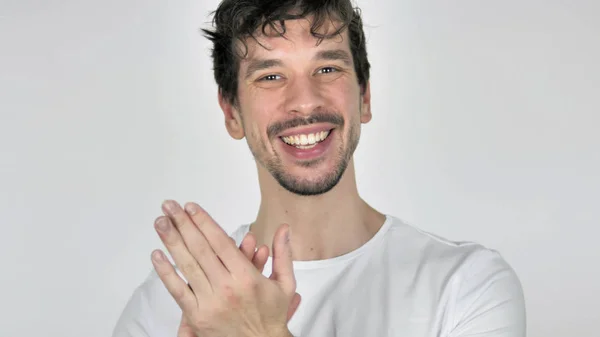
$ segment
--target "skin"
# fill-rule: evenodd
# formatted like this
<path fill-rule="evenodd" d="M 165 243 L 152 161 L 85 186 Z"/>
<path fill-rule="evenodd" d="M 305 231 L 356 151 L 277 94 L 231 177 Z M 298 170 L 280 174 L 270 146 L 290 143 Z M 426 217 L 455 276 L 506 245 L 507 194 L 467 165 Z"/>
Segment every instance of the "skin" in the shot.
<path fill-rule="evenodd" d="M 310 32 L 310 18 L 299 20 L 286 21 L 286 39 L 269 34 L 256 37 L 262 46 L 252 39 L 247 39 L 248 55 L 240 62 L 238 102 L 229 102 L 219 95 L 219 102 L 224 114 L 227 131 L 235 139 L 245 138 L 256 160 L 261 194 L 261 203 L 257 217 L 241 246 L 237 247 L 216 222 L 198 205 L 189 203 L 183 208 L 172 200 L 163 204 L 163 215 L 154 223 L 158 234 L 189 284 L 181 279 L 161 251 L 153 251 L 152 262 L 163 283 L 182 309 L 183 315 L 178 337 L 261 336 L 288 337 L 287 323 L 301 302 L 297 293 L 292 261 L 327 259 L 345 254 L 358 248 L 372 238 L 385 221 L 385 216 L 371 207 L 359 196 L 356 185 L 353 154 L 359 140 L 361 124 L 371 121 L 370 86 L 360 87 L 354 70 L 346 31 L 335 38 L 323 40 L 319 45 Z M 295 158 L 286 153 L 279 132 L 302 132 L 308 121 L 334 128 L 328 150 L 316 159 L 306 160 Z M 267 278 L 261 272 L 270 253 L 273 257 L 273 274 Z M 265 60 L 279 60 L 265 63 L 258 70 L 256 65 Z M 335 28 L 331 25 L 322 28 L 327 32 Z M 293 130 L 283 126 L 294 126 Z"/>

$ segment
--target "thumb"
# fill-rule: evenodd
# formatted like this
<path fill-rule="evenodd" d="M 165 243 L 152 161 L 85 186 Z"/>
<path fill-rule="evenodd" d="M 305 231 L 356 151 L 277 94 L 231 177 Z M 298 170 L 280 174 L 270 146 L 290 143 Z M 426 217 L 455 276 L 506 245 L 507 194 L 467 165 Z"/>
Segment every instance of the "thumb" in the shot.
<path fill-rule="evenodd" d="M 293 316 L 300 304 L 301 300 L 301 295 L 300 295 L 297 293 L 295 293 L 291 303 L 288 309 L 287 318 L 288 323 L 289 321 Z"/>
<path fill-rule="evenodd" d="M 294 294 L 296 289 L 296 282 L 293 269 L 291 246 L 289 240 L 290 227 L 286 223 L 278 228 L 274 236 L 273 243 L 272 273 L 270 279 L 277 281 L 282 287 L 285 292 L 290 295 Z"/>

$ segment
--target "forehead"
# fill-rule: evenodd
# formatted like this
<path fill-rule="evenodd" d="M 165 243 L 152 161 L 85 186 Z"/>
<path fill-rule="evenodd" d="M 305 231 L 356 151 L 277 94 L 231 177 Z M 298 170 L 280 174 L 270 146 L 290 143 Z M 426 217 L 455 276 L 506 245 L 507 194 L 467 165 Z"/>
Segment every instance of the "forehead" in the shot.
<path fill-rule="evenodd" d="M 253 38 L 247 38 L 245 42 L 247 49 L 246 57 L 241 60 L 242 64 L 254 59 L 274 56 L 283 57 L 287 54 L 292 55 L 297 55 L 300 53 L 306 53 L 317 52 L 324 49 L 341 49 L 350 51 L 347 29 L 343 29 L 339 34 L 334 34 L 340 27 L 342 23 L 331 20 L 325 20 L 323 24 L 316 30 L 316 34 L 327 36 L 323 38 L 314 35 L 311 31 L 313 22 L 311 18 L 302 18 L 304 19 L 287 20 L 283 22 L 283 26 L 279 22 L 273 26 L 267 25 L 264 31 L 260 28 L 256 31 Z M 285 28 L 285 33 L 282 37 L 280 34 Z"/>

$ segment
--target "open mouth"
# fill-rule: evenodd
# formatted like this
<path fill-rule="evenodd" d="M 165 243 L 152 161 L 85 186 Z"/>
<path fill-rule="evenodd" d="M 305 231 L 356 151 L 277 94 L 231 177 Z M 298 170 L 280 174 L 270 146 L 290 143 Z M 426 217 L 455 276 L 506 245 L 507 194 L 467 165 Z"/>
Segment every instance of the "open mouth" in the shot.
<path fill-rule="evenodd" d="M 306 150 L 311 149 L 327 139 L 333 129 L 329 130 L 312 133 L 304 134 L 299 134 L 287 136 L 280 137 L 283 142 L 298 149 Z"/>

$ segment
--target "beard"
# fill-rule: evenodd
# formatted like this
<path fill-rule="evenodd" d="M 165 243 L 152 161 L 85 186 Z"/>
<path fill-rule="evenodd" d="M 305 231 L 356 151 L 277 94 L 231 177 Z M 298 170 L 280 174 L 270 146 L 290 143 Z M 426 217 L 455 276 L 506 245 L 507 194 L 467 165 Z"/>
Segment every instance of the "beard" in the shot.
<path fill-rule="evenodd" d="M 353 148 L 347 147 L 345 152 L 341 147 L 336 155 L 336 163 L 333 170 L 311 180 L 294 176 L 285 171 L 278 161 L 272 160 L 266 163 L 265 167 L 279 184 L 288 191 L 295 194 L 305 196 L 313 196 L 327 193 L 337 185 L 341 179 L 352 157 Z M 300 164 L 305 167 L 317 166 L 323 160 L 316 160 Z"/>
<path fill-rule="evenodd" d="M 256 161 L 264 167 L 279 184 L 282 187 L 288 191 L 297 195 L 308 196 L 314 196 L 326 193 L 333 189 L 340 181 L 349 164 L 358 145 L 360 134 L 360 124 L 351 123 L 348 132 L 348 139 L 342 141 L 334 154 L 334 168 L 328 172 L 322 173 L 317 177 L 310 179 L 295 176 L 286 171 L 280 156 L 277 154 L 271 157 L 267 157 L 267 145 L 263 141 L 259 146 L 261 151 L 257 151 L 255 147 L 248 143 L 251 151 Z M 337 130 L 342 130 L 345 123 L 341 116 L 330 114 L 317 113 L 306 119 L 296 119 L 270 126 L 267 131 L 268 139 L 272 139 L 279 133 L 288 128 L 322 122 L 327 122 L 338 126 Z M 321 158 L 296 164 L 308 168 L 317 167 L 327 158 Z"/>

